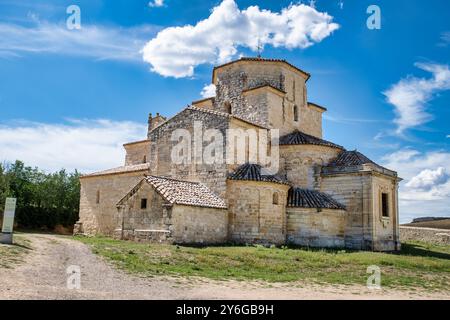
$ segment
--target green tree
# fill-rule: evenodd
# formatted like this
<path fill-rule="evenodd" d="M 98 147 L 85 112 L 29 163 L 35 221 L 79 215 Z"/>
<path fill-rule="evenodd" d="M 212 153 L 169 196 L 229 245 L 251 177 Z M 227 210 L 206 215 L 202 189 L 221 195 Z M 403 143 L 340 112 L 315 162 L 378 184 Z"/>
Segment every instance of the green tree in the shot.
<path fill-rule="evenodd" d="M 17 198 L 17 205 L 16 210 L 17 222 L 21 227 L 34 228 L 48 228 L 52 229 L 58 224 L 68 227 L 73 225 L 78 219 L 79 203 L 79 193 L 80 189 L 79 180 L 80 174 L 76 171 L 73 173 L 68 174 L 64 169 L 54 173 L 46 173 L 36 168 L 26 166 L 20 160 L 14 163 L 0 168 L 0 194 L 4 200 L 3 194 L 8 194 Z"/>

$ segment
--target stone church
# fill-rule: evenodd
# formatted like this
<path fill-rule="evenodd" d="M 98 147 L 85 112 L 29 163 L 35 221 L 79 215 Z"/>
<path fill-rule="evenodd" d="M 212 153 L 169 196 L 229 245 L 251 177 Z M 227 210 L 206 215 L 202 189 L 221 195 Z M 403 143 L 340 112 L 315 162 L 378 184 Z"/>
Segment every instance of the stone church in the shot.
<path fill-rule="evenodd" d="M 395 172 L 378 165 L 356 150 L 352 152 L 322 137 L 322 115 L 327 109 L 307 100 L 307 82 L 311 75 L 283 59 L 243 58 L 213 68 L 212 82 L 216 87 L 216 97 L 196 101 L 169 119 L 159 114 L 149 116 L 147 139 L 124 144 L 126 154 L 124 166 L 81 176 L 80 218 L 75 227 L 74 233 L 107 235 L 122 239 L 171 243 L 201 244 L 230 243 L 292 244 L 315 247 L 338 247 L 364 250 L 387 251 L 399 250 L 398 187 L 400 179 Z M 278 172 L 267 174 L 259 162 L 246 157 L 242 163 L 186 161 L 178 164 L 173 161 L 174 131 L 180 129 L 195 135 L 195 123 L 201 123 L 204 130 L 212 129 L 226 136 L 231 128 L 243 132 L 279 129 L 278 143 L 279 161 Z M 230 141 L 224 138 L 223 142 L 225 149 Z"/>

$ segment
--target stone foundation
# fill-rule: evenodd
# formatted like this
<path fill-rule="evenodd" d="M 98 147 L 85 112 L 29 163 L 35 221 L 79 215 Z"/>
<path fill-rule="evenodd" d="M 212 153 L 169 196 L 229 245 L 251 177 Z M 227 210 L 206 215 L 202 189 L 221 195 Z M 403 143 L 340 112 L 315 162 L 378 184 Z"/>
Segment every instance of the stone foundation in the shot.
<path fill-rule="evenodd" d="M 148 230 L 144 229 L 128 230 L 124 230 L 122 234 L 122 229 L 115 229 L 113 236 L 115 239 L 122 240 L 128 240 L 140 242 L 161 243 L 173 243 L 173 240 L 171 236 L 171 232 L 167 230 Z"/>

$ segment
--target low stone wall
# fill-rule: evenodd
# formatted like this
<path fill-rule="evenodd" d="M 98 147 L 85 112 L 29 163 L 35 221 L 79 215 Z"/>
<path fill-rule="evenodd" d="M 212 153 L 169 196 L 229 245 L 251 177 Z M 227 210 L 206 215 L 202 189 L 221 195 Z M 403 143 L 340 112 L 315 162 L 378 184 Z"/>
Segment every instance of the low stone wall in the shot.
<path fill-rule="evenodd" d="M 412 227 L 400 226 L 400 238 L 401 242 L 406 241 L 421 241 L 439 244 L 450 244 L 450 230 L 446 229 L 422 228 L 416 227 Z"/>
<path fill-rule="evenodd" d="M 143 230 L 145 229 L 140 230 L 136 229 L 137 230 L 123 230 L 123 240 L 130 240 L 140 242 L 163 243 L 171 243 L 174 241 L 171 237 L 170 231 L 166 230 Z M 115 229 L 113 236 L 116 239 L 122 239 L 122 229 Z"/>

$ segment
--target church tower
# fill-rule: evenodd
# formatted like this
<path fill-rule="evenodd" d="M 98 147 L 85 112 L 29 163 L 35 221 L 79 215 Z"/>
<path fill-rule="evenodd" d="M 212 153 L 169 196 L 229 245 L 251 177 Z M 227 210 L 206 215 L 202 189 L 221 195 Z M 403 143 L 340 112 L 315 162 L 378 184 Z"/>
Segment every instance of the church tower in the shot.
<path fill-rule="evenodd" d="M 315 104 L 307 103 L 307 96 L 306 83 L 311 75 L 285 61 L 277 59 L 249 58 L 242 58 L 214 68 L 212 81 L 216 86 L 216 96 L 213 103 L 213 108 L 220 111 L 230 113 L 241 118 L 267 127 L 280 129 L 280 135 L 289 133 L 298 130 L 322 139 L 322 114 L 326 109 Z"/>

